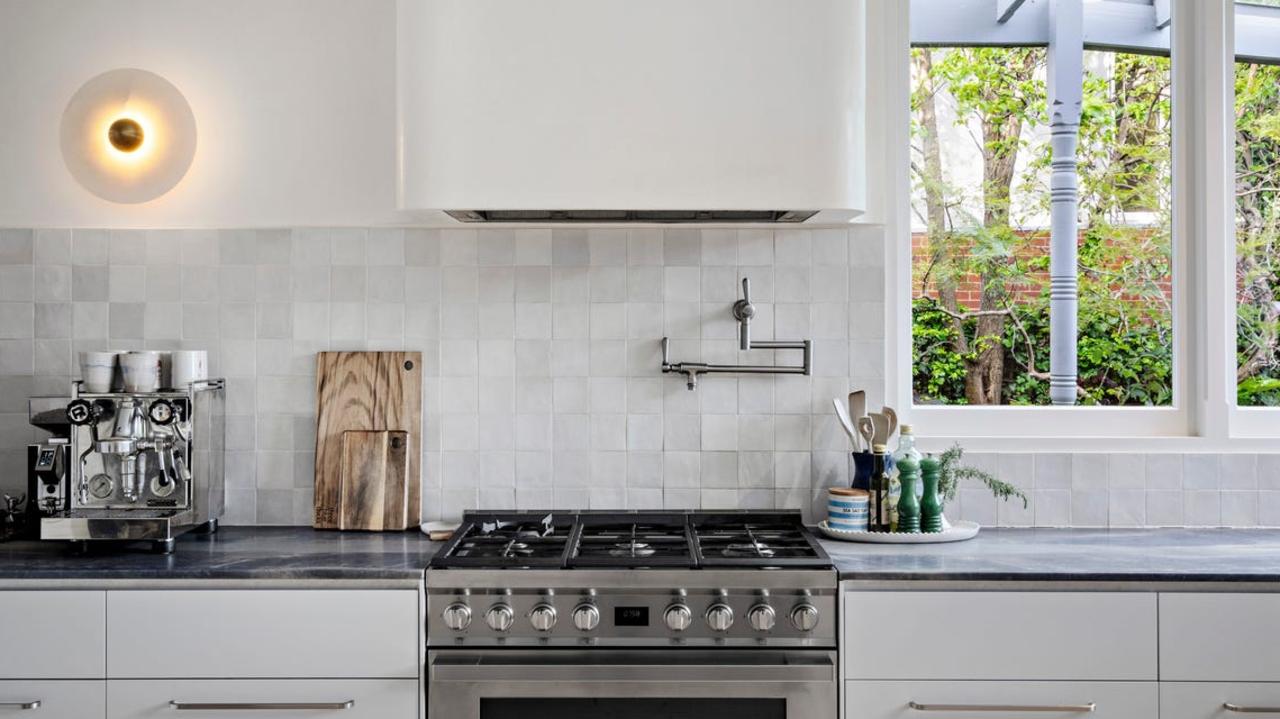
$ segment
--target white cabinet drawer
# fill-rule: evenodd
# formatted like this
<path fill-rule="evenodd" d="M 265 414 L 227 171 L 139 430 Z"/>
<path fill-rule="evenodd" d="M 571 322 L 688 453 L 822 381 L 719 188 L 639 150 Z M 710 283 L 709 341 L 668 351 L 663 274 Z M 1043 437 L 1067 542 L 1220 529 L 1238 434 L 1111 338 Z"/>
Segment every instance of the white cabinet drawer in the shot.
<path fill-rule="evenodd" d="M 101 678 L 105 676 L 106 637 L 105 596 L 102 591 L 2 591 L 0 595 L 0 635 L 3 639 L 3 649 L 0 653 L 0 679 L 62 679 Z"/>
<path fill-rule="evenodd" d="M 846 592 L 843 619 L 845 627 L 841 649 L 848 679 L 1013 680 L 1156 680 L 1157 670 L 1156 597 L 1145 593 L 924 592 Z"/>
<path fill-rule="evenodd" d="M 1160 686 L 1162 719 L 1223 719 L 1235 716 L 1242 717 L 1247 714 L 1280 714 L 1280 684 L 1196 682 L 1192 683 L 1162 682 Z M 1237 711 L 1227 710 L 1227 704 L 1236 707 Z"/>
<path fill-rule="evenodd" d="M 1161 679 L 1167 681 L 1280 681 L 1280 594 L 1161 594 L 1160 599 L 1160 641 Z"/>
<path fill-rule="evenodd" d="M 416 590 L 146 590 L 108 592 L 108 623 L 111 640 L 108 649 L 108 669 L 110 678 L 417 678 L 419 674 L 419 605 Z M 181 637 L 182 652 L 175 652 L 173 644 L 159 639 L 164 636 Z"/>
<path fill-rule="evenodd" d="M 1090 719 L 1157 719 L 1159 712 L 1159 691 L 1155 682 L 906 682 L 850 681 L 845 683 L 845 719 L 1035 719 L 1079 717 Z"/>
<path fill-rule="evenodd" d="M 417 719 L 419 704 L 419 684 L 416 680 L 387 679 L 379 680 L 111 680 L 107 688 L 107 719 L 136 719 L 171 716 L 178 707 L 184 709 L 180 715 L 183 719 L 233 718 L 237 719 L 325 717 L 335 719 Z"/>
<path fill-rule="evenodd" d="M 79 680 L 73 681 L 0 681 L 0 716 L 26 719 L 29 714 L 32 719 L 99 719 L 105 715 L 106 685 L 104 680 L 88 681 Z"/>

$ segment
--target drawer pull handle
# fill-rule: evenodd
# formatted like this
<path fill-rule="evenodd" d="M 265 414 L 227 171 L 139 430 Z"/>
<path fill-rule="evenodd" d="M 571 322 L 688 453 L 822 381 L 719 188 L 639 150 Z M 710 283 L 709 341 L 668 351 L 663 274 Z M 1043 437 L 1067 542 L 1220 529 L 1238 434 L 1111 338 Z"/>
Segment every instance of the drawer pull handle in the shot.
<path fill-rule="evenodd" d="M 1280 713 L 1280 707 L 1254 707 L 1238 705 L 1227 702 L 1223 704 L 1223 708 L 1228 711 L 1240 713 Z"/>
<path fill-rule="evenodd" d="M 1089 713 L 1095 711 L 1096 703 L 1092 702 L 1074 705 L 1005 705 L 983 704 L 923 704 L 912 701 L 907 704 L 909 708 L 918 711 L 954 712 L 1018 712 L 1022 713 L 1033 712 L 1058 713 Z"/>
<path fill-rule="evenodd" d="M 23 710 L 31 710 L 40 708 L 42 704 L 42 700 L 11 702 L 0 702 L 0 708 L 15 708 Z"/>
<path fill-rule="evenodd" d="M 220 703 L 207 703 L 181 702 L 175 700 L 168 702 L 172 708 L 178 710 L 214 711 L 225 710 L 345 710 L 354 707 L 354 700 L 348 700 L 339 702 L 266 702 Z"/>

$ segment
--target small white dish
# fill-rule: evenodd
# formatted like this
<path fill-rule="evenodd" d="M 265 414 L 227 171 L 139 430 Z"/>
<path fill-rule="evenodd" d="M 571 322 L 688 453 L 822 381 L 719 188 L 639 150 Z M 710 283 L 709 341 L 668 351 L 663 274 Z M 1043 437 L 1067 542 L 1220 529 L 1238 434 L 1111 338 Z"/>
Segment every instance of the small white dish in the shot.
<path fill-rule="evenodd" d="M 822 520 L 818 526 L 821 532 L 829 538 L 845 541 L 884 544 L 925 544 L 955 542 L 971 539 L 979 533 L 980 525 L 975 522 L 962 520 L 953 522 L 941 532 L 912 534 L 842 530 L 829 526 L 826 520 Z"/>

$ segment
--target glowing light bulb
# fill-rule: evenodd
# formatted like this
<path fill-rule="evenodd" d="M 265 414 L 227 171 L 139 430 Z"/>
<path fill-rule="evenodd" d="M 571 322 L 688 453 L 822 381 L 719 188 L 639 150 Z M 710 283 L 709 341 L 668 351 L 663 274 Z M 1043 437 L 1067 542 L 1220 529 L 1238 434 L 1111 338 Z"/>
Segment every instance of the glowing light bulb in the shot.
<path fill-rule="evenodd" d="M 112 147 L 121 152 L 130 153 L 135 151 L 143 144 L 145 135 L 142 126 L 138 121 L 128 117 L 115 120 L 108 129 L 108 140 Z"/>

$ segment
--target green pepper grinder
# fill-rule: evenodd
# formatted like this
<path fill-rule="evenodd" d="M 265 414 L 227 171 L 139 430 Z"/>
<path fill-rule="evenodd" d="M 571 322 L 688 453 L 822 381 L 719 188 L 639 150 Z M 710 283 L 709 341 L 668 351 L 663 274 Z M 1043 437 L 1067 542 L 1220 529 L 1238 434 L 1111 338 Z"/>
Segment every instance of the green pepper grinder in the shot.
<path fill-rule="evenodd" d="M 918 477 L 921 463 L 908 456 L 897 460 L 898 476 L 901 486 L 901 493 L 898 505 L 898 522 L 896 531 L 900 533 L 921 533 L 921 506 L 916 494 L 915 487 Z"/>
<path fill-rule="evenodd" d="M 940 462 L 930 454 L 920 461 L 920 468 L 923 484 L 923 493 L 920 499 L 920 521 L 921 531 L 928 533 L 937 533 L 942 531 L 942 506 L 938 493 L 938 488 L 940 476 Z"/>

